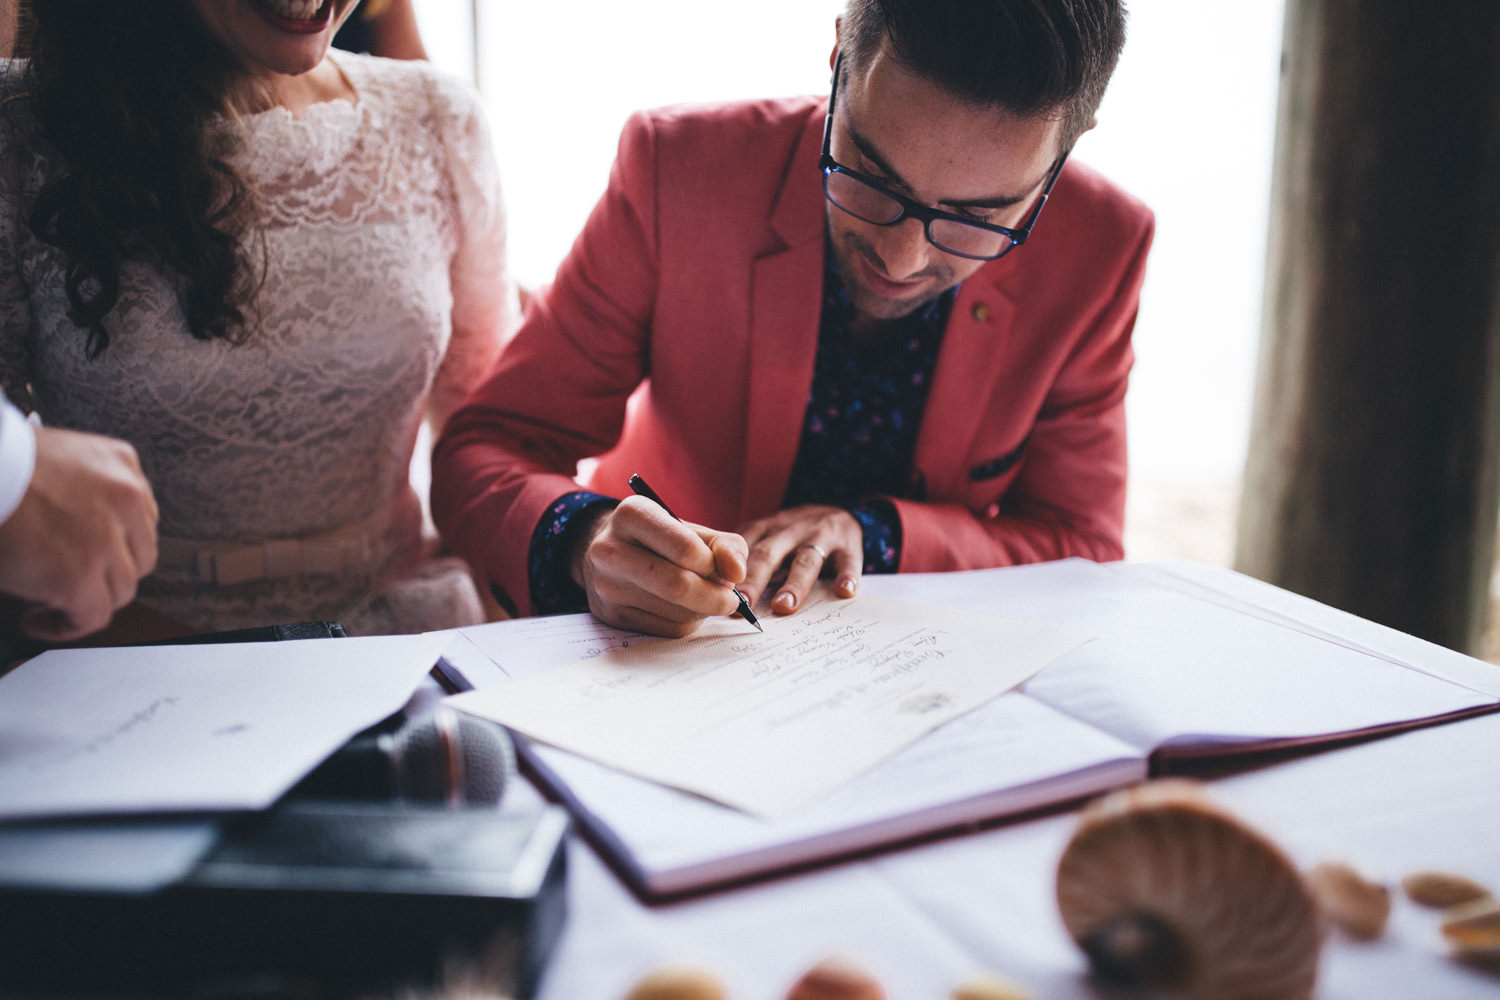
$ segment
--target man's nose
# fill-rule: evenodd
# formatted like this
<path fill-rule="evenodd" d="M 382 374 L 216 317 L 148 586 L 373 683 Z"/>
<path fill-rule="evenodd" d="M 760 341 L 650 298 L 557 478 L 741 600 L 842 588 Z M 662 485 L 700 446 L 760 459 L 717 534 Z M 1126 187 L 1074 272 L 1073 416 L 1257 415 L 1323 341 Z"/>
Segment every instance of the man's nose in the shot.
<path fill-rule="evenodd" d="M 924 224 L 916 218 L 908 218 L 895 225 L 881 229 L 876 249 L 888 277 L 897 282 L 912 278 L 928 266 L 931 246 L 926 238 Z"/>

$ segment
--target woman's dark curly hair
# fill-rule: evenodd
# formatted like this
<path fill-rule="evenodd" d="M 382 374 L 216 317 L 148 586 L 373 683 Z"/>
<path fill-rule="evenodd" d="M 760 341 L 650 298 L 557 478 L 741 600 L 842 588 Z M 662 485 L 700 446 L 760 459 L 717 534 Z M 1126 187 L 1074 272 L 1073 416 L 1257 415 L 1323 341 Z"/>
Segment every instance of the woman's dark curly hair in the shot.
<path fill-rule="evenodd" d="M 88 331 L 87 352 L 92 358 L 109 345 L 104 321 L 119 300 L 122 263 L 139 259 L 164 265 L 179 276 L 180 300 L 193 337 L 241 340 L 247 331 L 246 312 L 258 284 L 246 244 L 251 200 L 245 184 L 227 161 L 237 134 L 221 122 L 232 117 L 229 96 L 239 74 L 237 60 L 209 33 L 189 0 L 31 0 L 23 9 L 19 51 L 27 57 L 25 87 L 42 136 L 59 151 L 67 171 L 41 188 L 28 222 L 35 236 L 65 252 L 69 318 Z"/>

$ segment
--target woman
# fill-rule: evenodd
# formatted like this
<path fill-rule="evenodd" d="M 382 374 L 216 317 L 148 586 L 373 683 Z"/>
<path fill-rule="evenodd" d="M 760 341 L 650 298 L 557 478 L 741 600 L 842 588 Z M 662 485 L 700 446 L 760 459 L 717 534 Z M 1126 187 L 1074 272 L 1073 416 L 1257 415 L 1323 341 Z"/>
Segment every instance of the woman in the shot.
<path fill-rule="evenodd" d="M 482 110 L 468 90 L 425 65 L 329 52 L 329 41 L 359 0 L 35 0 L 21 59 L 8 65 L 0 130 L 0 387 L 51 424 L 121 436 L 134 444 L 161 506 L 158 570 L 141 582 L 139 602 L 195 631 L 310 619 L 338 619 L 352 634 L 406 632 L 473 623 L 483 615 L 464 565 L 435 555 L 408 472 L 423 417 L 439 423 L 491 363 L 516 316 L 515 295 L 504 270 L 504 215 Z"/>

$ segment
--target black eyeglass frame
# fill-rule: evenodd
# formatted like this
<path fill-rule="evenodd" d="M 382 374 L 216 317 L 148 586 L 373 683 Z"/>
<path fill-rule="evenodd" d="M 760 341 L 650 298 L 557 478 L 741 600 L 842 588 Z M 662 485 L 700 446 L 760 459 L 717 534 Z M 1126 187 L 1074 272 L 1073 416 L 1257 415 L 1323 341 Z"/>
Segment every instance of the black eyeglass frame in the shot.
<path fill-rule="evenodd" d="M 1064 151 L 1049 174 L 1037 204 L 1021 228 L 1015 229 L 994 225 L 960 215 L 932 208 L 894 190 L 870 176 L 838 163 L 831 155 L 833 121 L 843 56 L 841 51 L 835 61 L 818 169 L 822 172 L 825 199 L 841 211 L 870 224 L 885 227 L 896 225 L 910 217 L 922 221 L 925 237 L 930 244 L 945 253 L 973 260 L 996 260 L 1026 242 L 1068 158 L 1070 151 Z M 834 173 L 843 174 L 889 198 L 903 209 L 896 217 L 883 222 L 865 218 L 836 201 L 828 190 L 829 176 Z M 1009 240 L 999 252 L 991 255 L 979 255 L 952 250 L 935 240 L 932 235 L 932 222 L 941 220 L 1004 236 Z"/>

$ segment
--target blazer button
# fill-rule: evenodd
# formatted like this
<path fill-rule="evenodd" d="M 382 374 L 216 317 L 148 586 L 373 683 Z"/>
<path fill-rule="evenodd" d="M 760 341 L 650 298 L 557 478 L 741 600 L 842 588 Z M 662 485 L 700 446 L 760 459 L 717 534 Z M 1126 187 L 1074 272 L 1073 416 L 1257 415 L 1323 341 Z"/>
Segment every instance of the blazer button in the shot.
<path fill-rule="evenodd" d="M 974 320 L 981 323 L 987 322 L 990 317 L 990 308 L 984 303 L 980 302 L 974 304 L 971 309 L 971 315 Z"/>

